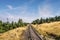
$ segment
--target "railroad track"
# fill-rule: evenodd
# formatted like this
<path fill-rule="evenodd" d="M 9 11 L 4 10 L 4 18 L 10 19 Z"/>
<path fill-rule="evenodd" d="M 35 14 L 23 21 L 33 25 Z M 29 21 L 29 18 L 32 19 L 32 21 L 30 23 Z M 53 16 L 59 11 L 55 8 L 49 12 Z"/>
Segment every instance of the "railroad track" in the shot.
<path fill-rule="evenodd" d="M 29 37 L 28 35 L 28 40 L 44 40 L 42 38 L 36 31 L 31 25 L 29 25 L 28 29 Z"/>

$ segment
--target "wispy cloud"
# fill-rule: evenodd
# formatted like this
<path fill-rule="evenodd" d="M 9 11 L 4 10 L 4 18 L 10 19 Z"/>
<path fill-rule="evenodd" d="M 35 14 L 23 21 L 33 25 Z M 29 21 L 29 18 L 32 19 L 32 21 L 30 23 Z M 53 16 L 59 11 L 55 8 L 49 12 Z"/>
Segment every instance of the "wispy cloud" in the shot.
<path fill-rule="evenodd" d="M 43 5 L 38 7 L 38 12 L 40 16 L 41 17 L 45 17 L 43 18 L 49 17 L 53 17 L 53 13 L 52 15 L 53 12 L 50 5 Z"/>
<path fill-rule="evenodd" d="M 14 21 L 16 21 L 17 22 L 20 17 L 21 20 L 22 18 L 24 22 L 31 22 L 37 18 L 33 16 L 30 15 L 34 15 L 34 12 L 30 13 L 28 10 L 30 9 L 26 6 L 22 6 L 14 8 L 11 10 L 7 10 L 3 12 L 3 10 L 0 14 L 1 15 L 3 16 L 0 16 L 1 18 L 0 19 L 4 21 L 7 21 L 7 17 L 9 20 L 9 22 Z M 4 14 L 6 15 L 3 15 Z"/>
<path fill-rule="evenodd" d="M 9 9 L 13 9 L 13 6 L 11 5 L 7 5 L 7 6 Z"/>
<path fill-rule="evenodd" d="M 29 23 L 38 18 L 30 17 L 22 16 L 18 15 L 14 15 L 9 13 L 7 13 L 7 17 L 4 16 L 4 17 L 9 19 L 9 22 L 15 21 L 16 23 L 19 19 L 23 19 L 24 22 L 29 22 Z M 6 19 L 6 21 L 7 21 L 7 20 Z"/>

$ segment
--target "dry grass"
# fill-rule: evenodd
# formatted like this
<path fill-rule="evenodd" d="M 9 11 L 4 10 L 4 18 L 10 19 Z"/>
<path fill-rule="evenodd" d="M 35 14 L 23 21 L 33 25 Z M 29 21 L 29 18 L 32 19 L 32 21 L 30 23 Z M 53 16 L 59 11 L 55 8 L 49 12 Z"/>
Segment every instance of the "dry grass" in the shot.
<path fill-rule="evenodd" d="M 23 33 L 26 29 L 28 27 L 20 27 L 15 29 L 14 29 L 4 33 L 0 35 L 0 40 L 21 40 L 25 37 L 23 37 Z"/>
<path fill-rule="evenodd" d="M 47 33 L 49 34 L 53 34 L 59 36 L 60 36 L 60 21 L 58 22 L 56 22 L 46 23 L 38 25 L 37 24 L 32 26 L 41 34 L 45 36 L 48 36 Z"/>

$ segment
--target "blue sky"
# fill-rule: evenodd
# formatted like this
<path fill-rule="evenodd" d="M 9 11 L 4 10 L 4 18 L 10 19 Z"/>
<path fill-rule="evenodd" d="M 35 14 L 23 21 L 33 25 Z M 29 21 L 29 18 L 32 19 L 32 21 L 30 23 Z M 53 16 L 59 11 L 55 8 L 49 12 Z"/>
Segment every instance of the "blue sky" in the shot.
<path fill-rule="evenodd" d="M 60 15 L 60 0 L 0 0 L 0 20 L 7 21 L 7 17 L 11 23 L 11 21 L 16 21 L 20 18 L 23 19 L 24 22 L 31 22 L 36 19 L 39 18 L 39 20 L 42 16 L 44 18 L 49 17 L 53 17 L 58 15 L 59 17 Z"/>

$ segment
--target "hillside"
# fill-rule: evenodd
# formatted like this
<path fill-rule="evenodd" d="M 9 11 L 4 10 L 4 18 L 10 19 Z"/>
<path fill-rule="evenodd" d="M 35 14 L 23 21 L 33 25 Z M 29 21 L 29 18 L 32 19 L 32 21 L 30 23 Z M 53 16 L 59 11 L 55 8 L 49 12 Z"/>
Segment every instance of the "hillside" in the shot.
<path fill-rule="evenodd" d="M 9 31 L 2 34 L 0 34 L 0 40 L 24 40 L 25 39 L 24 34 L 25 31 L 27 27 L 20 27 Z"/>
<path fill-rule="evenodd" d="M 58 39 L 56 38 L 60 38 L 60 21 L 56 22 L 46 23 L 40 24 L 39 25 L 37 24 L 32 26 L 38 31 L 38 33 L 44 36 L 45 37 L 52 37 Z"/>

